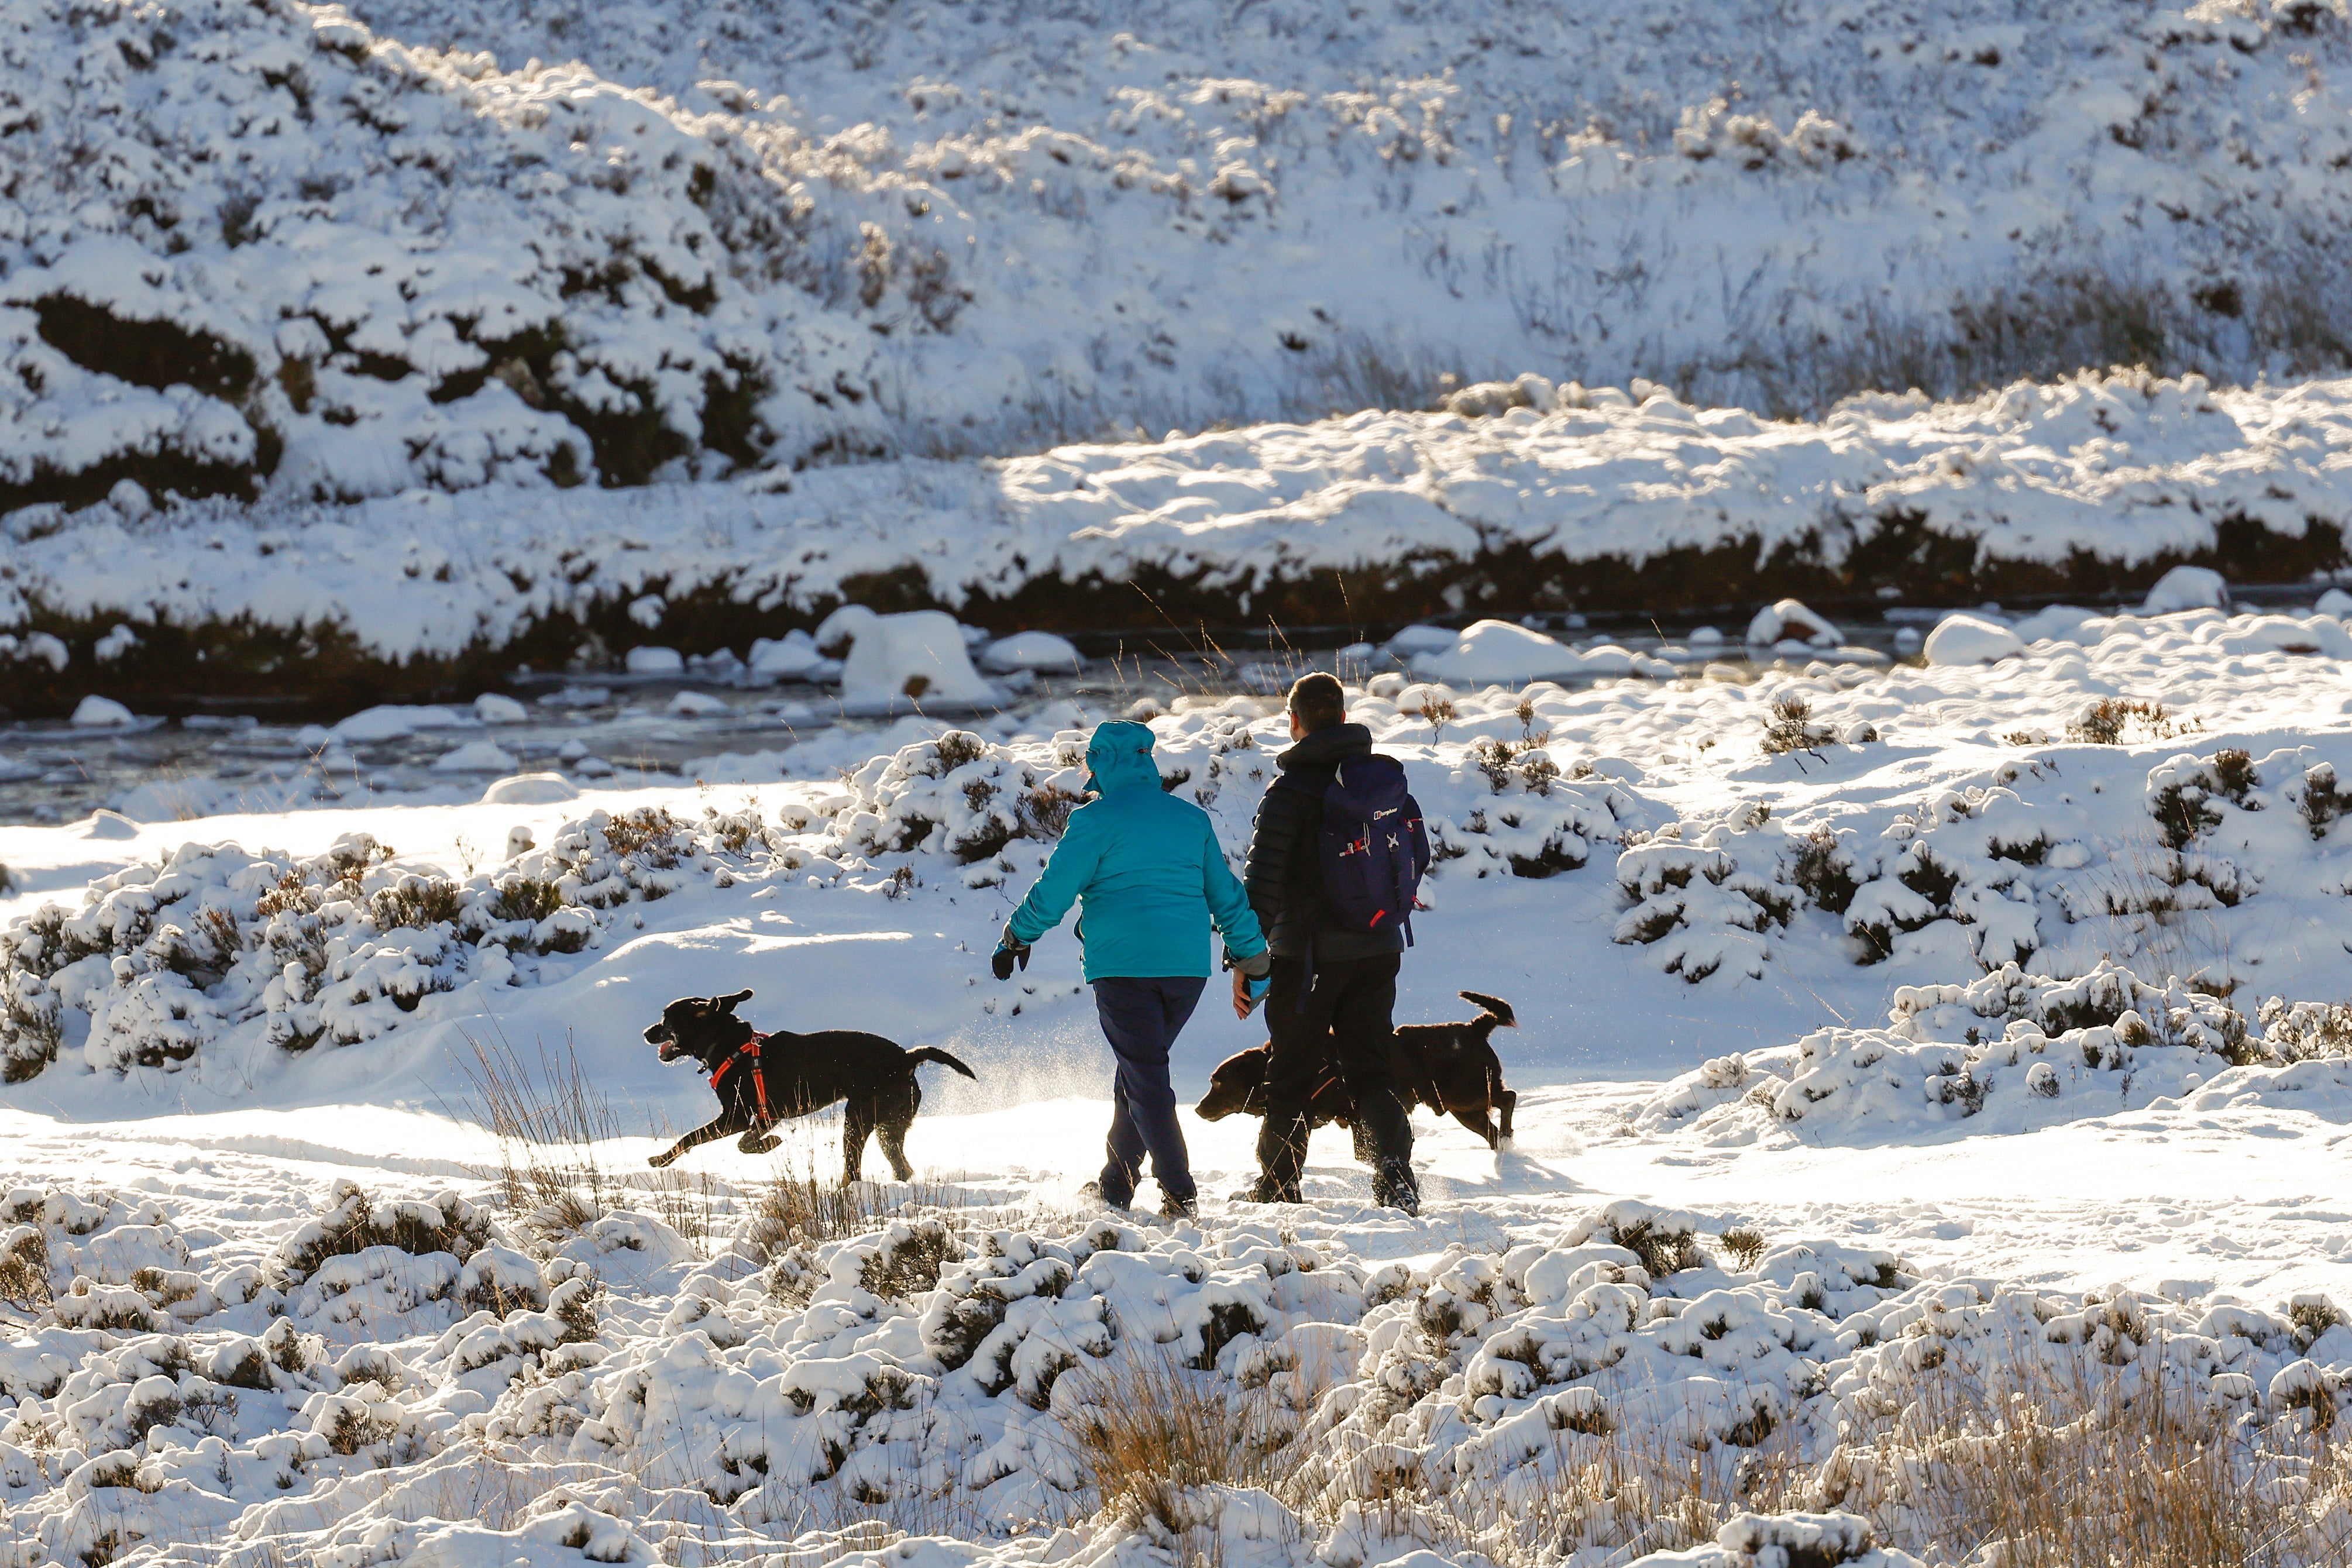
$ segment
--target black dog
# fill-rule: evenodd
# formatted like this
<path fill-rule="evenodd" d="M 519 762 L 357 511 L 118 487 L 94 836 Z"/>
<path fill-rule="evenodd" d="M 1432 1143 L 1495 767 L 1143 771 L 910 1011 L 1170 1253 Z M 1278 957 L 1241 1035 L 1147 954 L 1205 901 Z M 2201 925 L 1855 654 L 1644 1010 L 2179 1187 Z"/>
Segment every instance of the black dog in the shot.
<path fill-rule="evenodd" d="M 912 1176 L 902 1143 L 922 1099 L 914 1068 L 923 1062 L 939 1062 L 971 1079 L 977 1075 L 956 1058 L 933 1047 L 909 1050 L 871 1033 L 836 1030 L 803 1035 L 781 1032 L 761 1036 L 733 1010 L 754 994 L 749 989 L 721 997 L 676 999 L 665 1008 L 661 1021 L 643 1032 L 665 1064 L 690 1057 L 707 1070 L 722 1106 L 719 1116 L 647 1162 L 655 1167 L 667 1166 L 699 1144 L 740 1132 L 740 1151 L 766 1153 L 781 1142 L 768 1131 L 778 1121 L 809 1114 L 845 1100 L 845 1182 L 858 1181 L 865 1143 L 876 1132 L 898 1181 Z"/>
<path fill-rule="evenodd" d="M 1496 1027 L 1517 1027 L 1513 1008 L 1499 998 L 1463 990 L 1458 994 L 1482 1006 L 1482 1017 L 1466 1023 L 1403 1026 L 1395 1029 L 1391 1075 L 1408 1112 L 1420 1103 L 1441 1115 L 1451 1115 L 1496 1150 L 1510 1141 L 1517 1095 L 1503 1085 L 1500 1061 L 1488 1038 Z M 1203 1121 L 1217 1121 L 1236 1112 L 1265 1115 L 1264 1077 L 1270 1045 L 1237 1052 L 1213 1071 L 1210 1089 L 1195 1109 Z M 1336 1069 L 1327 1069 L 1309 1099 L 1309 1126 L 1351 1125 L 1354 1105 Z M 1358 1128 L 1355 1154 L 1360 1162 L 1370 1158 Z"/>

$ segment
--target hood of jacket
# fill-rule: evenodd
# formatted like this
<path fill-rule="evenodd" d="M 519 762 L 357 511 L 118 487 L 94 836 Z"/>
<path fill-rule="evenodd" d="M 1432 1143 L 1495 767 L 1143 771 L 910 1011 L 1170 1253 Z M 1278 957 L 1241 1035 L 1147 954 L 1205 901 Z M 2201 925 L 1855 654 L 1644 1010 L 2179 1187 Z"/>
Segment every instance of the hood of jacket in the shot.
<path fill-rule="evenodd" d="M 1282 771 L 1327 769 L 1349 757 L 1370 753 L 1373 740 L 1366 725 L 1345 722 L 1313 731 L 1279 754 L 1275 760 Z"/>
<path fill-rule="evenodd" d="M 1086 756 L 1094 789 L 1103 795 L 1146 785 L 1155 790 L 1160 789 L 1160 777 L 1151 759 L 1155 736 L 1146 724 L 1118 720 L 1099 724 L 1090 739 Z"/>

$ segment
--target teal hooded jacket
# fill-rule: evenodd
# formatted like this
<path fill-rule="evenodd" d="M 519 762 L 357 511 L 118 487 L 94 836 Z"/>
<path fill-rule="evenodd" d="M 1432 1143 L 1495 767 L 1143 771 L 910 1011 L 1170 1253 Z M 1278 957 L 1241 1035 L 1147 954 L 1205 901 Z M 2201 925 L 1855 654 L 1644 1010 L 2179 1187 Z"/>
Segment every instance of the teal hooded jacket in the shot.
<path fill-rule="evenodd" d="M 1008 922 L 1007 930 L 1017 942 L 1031 944 L 1062 921 L 1075 900 L 1082 905 L 1078 925 L 1086 979 L 1205 976 L 1212 973 L 1206 927 L 1213 923 L 1235 958 L 1251 958 L 1265 950 L 1265 940 L 1245 892 L 1225 860 L 1209 816 L 1200 806 L 1165 792 L 1151 756 L 1154 737 L 1147 725 L 1112 721 L 1096 728 L 1086 754 L 1097 798 L 1073 811 L 1048 866 Z"/>

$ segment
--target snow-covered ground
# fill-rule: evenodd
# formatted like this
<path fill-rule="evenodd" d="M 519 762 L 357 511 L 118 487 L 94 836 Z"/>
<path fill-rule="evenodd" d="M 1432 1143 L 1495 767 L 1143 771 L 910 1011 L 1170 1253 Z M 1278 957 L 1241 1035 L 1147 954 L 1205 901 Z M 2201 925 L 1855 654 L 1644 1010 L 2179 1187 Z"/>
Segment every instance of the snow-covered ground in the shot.
<path fill-rule="evenodd" d="M 5 1535 L 22 1560 L 379 1563 L 816 1562 L 885 1546 L 893 1561 L 1037 1563 L 1171 1551 L 1347 1568 L 1410 1553 L 1597 1565 L 1726 1531 L 1691 1561 L 1746 1568 L 1759 1531 L 1876 1529 L 1882 1563 L 1975 1561 L 1929 1527 L 1914 1471 L 1866 1451 L 1891 1415 L 2029 1371 L 2125 1403 L 2162 1389 L 2282 1464 L 2352 1381 L 2352 1008 L 2342 769 L 2352 766 L 2352 648 L 2326 615 L 1986 616 L 1928 666 L 1799 661 L 1821 617 L 1790 605 L 1749 630 L 1790 661 L 1765 671 L 1458 689 L 1374 675 L 1354 709 L 1411 768 L 1441 854 L 1399 1005 L 1404 1021 L 1462 1016 L 1461 987 L 1507 997 L 1523 1026 L 1497 1037 L 1519 1105 L 1517 1146 L 1496 1154 L 1454 1126 L 1419 1128 L 1428 1211 L 1416 1222 L 1375 1211 L 1338 1133 L 1318 1140 L 1302 1207 L 1243 1205 L 1251 1124 L 1191 1125 L 1207 1208 L 1197 1226 L 1076 1212 L 1107 1115 L 1108 1066 L 1066 932 L 1007 987 L 983 963 L 1076 789 L 1084 711 L 977 733 L 934 723 L 838 776 L 240 816 L 0 828 L 13 875 L 0 993 L 8 1200 Z M 856 1024 L 970 1060 L 979 1082 L 936 1074 L 909 1142 L 919 1183 L 868 1194 L 901 1228 L 759 1220 L 777 1158 L 699 1150 L 685 1181 L 606 1191 L 583 1215 L 505 1200 L 480 1110 L 483 1049 L 536 1077 L 576 1061 L 611 1115 L 593 1157 L 613 1173 L 708 1114 L 709 1090 L 637 1037 L 667 999 L 747 987 L 764 1027 Z M 1105 1422 L 1165 1379 L 1264 1426 L 1284 1465 L 1219 1471 L 1156 1508 L 1101 1513 Z M 1204 805 L 1238 852 L 1280 731 L 1256 698 L 1190 699 L 1154 721 L 1162 777 Z M 1721 1485 L 1676 1537 L 1624 1535 L 1561 1500 L 1656 1456 L 1681 1443 Z M 2347 1504 L 2324 1469 L 2269 1495 L 2338 1557 Z M 1180 1091 L 1257 1033 L 1205 1006 L 1179 1050 Z M 1494 633 L 1407 640 L 1413 660 L 1499 657 Z M 837 1154 L 822 1128 L 787 1145 L 786 1173 L 826 1174 Z M 1846 1523 L 1741 1525 L 1746 1509 L 1843 1510 Z M 1495 1507 L 1552 1533 L 1480 1535 Z M 837 1532 L 863 1517 L 941 1542 Z"/>

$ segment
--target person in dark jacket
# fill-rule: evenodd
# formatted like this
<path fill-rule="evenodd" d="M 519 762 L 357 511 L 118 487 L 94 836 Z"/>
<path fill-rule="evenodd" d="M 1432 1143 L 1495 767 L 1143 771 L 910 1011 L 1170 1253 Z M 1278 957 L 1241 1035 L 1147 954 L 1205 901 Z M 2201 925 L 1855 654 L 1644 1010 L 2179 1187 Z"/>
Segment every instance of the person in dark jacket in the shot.
<path fill-rule="evenodd" d="M 1307 1107 L 1321 1073 L 1335 1067 L 1347 1083 L 1359 1122 L 1375 1152 L 1374 1193 L 1380 1204 L 1417 1213 L 1420 1199 L 1411 1167 L 1412 1129 L 1392 1078 L 1393 1006 L 1405 938 L 1401 930 L 1361 931 L 1338 924 L 1326 904 L 1318 838 L 1326 792 L 1340 762 L 1372 751 L 1368 729 L 1345 721 L 1344 689 L 1333 676 L 1316 672 L 1300 679 L 1290 690 L 1287 706 L 1294 745 L 1276 757 L 1279 772 L 1257 811 L 1243 879 L 1272 957 L 1265 1011 L 1271 1047 L 1265 1079 L 1265 1115 L 1256 1151 L 1261 1173 L 1247 1196 L 1256 1202 L 1297 1202 L 1310 1129 Z M 1244 984 L 1237 975 L 1234 988 L 1236 1015 L 1249 1011 Z"/>
<path fill-rule="evenodd" d="M 1031 945 L 1062 922 L 1074 901 L 1079 903 L 1084 975 L 1095 989 L 1099 1022 L 1117 1057 L 1113 1117 L 1102 1173 L 1086 1194 L 1122 1210 L 1131 1205 L 1147 1152 L 1163 1195 L 1163 1216 L 1197 1217 L 1197 1191 L 1170 1079 L 1169 1052 L 1203 991 L 1210 972 L 1208 930 L 1220 933 L 1239 987 L 1267 972 L 1264 942 L 1251 905 L 1229 867 L 1210 817 L 1200 806 L 1165 791 L 1152 757 L 1154 734 L 1139 722 L 1111 721 L 1097 727 L 1086 752 L 1094 798 L 1074 810 L 1046 868 L 1005 925 L 991 967 L 1000 981 L 1024 966 Z"/>

